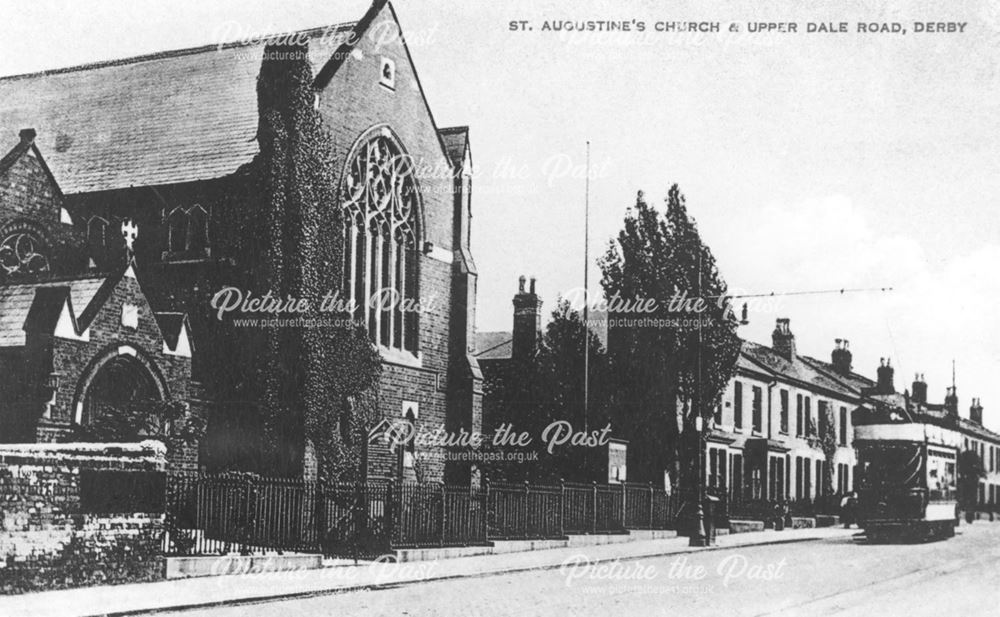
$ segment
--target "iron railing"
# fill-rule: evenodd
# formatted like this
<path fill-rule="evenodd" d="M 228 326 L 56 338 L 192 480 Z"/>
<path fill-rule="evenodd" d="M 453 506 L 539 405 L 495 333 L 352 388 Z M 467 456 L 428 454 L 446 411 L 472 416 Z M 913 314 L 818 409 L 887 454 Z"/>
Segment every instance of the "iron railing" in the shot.
<path fill-rule="evenodd" d="M 649 485 L 621 484 L 484 484 L 481 488 L 430 483 L 371 482 L 324 485 L 298 479 L 270 478 L 244 474 L 207 475 L 172 473 L 167 478 L 165 553 L 177 555 L 295 551 L 343 555 L 376 554 L 394 548 L 487 544 L 490 540 L 564 538 L 567 534 L 622 533 L 629 529 L 669 529 L 675 525 L 679 499 Z"/>

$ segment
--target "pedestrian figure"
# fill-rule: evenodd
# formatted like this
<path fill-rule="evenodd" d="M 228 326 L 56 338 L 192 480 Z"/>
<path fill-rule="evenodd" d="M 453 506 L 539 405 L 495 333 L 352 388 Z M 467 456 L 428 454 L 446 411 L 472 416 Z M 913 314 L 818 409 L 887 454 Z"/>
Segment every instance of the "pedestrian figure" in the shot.
<path fill-rule="evenodd" d="M 849 529 L 851 525 L 856 523 L 856 512 L 857 502 L 855 493 L 853 491 L 844 496 L 840 504 L 842 520 L 843 520 L 845 529 Z"/>
<path fill-rule="evenodd" d="M 774 504 L 774 529 L 777 531 L 782 531 L 785 527 L 785 521 L 787 510 L 787 505 L 785 501 L 781 501 Z"/>

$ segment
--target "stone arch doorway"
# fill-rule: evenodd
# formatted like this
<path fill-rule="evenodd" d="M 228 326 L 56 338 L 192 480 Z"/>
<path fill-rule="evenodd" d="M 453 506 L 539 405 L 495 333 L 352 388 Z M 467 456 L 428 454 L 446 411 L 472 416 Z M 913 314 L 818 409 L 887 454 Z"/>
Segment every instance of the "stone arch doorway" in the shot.
<path fill-rule="evenodd" d="M 130 346 L 122 346 L 106 352 L 95 361 L 81 382 L 77 399 L 75 419 L 78 425 L 91 424 L 95 419 L 105 414 L 126 408 L 161 402 L 167 399 L 167 390 L 159 371 L 146 357 Z"/>

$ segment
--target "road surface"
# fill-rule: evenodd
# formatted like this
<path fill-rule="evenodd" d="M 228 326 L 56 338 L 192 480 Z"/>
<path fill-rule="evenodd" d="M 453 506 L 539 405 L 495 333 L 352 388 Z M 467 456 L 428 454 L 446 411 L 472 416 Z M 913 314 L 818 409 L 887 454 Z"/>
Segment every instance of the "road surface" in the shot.
<path fill-rule="evenodd" d="M 411 616 L 599 616 L 636 615 L 649 616 L 858 616 L 994 616 L 1000 614 L 1000 523 L 979 522 L 971 526 L 962 525 L 955 539 L 935 543 L 871 545 L 859 538 L 760 546 L 588 565 L 584 549 L 579 559 L 558 569 L 513 574 L 417 583 L 396 588 L 354 592 L 292 600 L 194 610 L 168 614 L 187 617 Z"/>

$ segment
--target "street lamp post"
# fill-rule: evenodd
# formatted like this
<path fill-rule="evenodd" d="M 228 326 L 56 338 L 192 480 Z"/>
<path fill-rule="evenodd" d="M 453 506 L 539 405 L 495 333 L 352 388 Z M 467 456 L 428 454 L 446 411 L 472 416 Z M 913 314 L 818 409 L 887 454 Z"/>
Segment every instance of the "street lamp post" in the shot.
<path fill-rule="evenodd" d="M 696 448 L 694 455 L 694 473 L 696 486 L 695 526 L 689 539 L 689 546 L 696 547 L 702 547 L 710 545 L 710 539 L 706 532 L 704 507 L 705 493 L 705 485 L 702 464 L 703 445 L 702 441 L 703 427 L 701 382 L 703 333 L 701 329 L 703 325 L 701 315 L 698 315 L 698 333 L 696 349 L 696 368 L 695 391 L 693 399 L 695 405 L 693 411 L 695 415 L 694 421 Z M 702 288 L 702 255 L 701 244 L 699 241 L 697 265 L 697 297 L 701 298 Z"/>
<path fill-rule="evenodd" d="M 696 547 L 710 546 L 710 539 L 706 531 L 704 506 L 705 490 L 701 461 L 702 455 L 702 428 L 703 420 L 700 415 L 695 418 L 695 424 L 697 447 L 694 464 L 696 481 L 695 525 L 689 538 L 689 546 Z"/>

